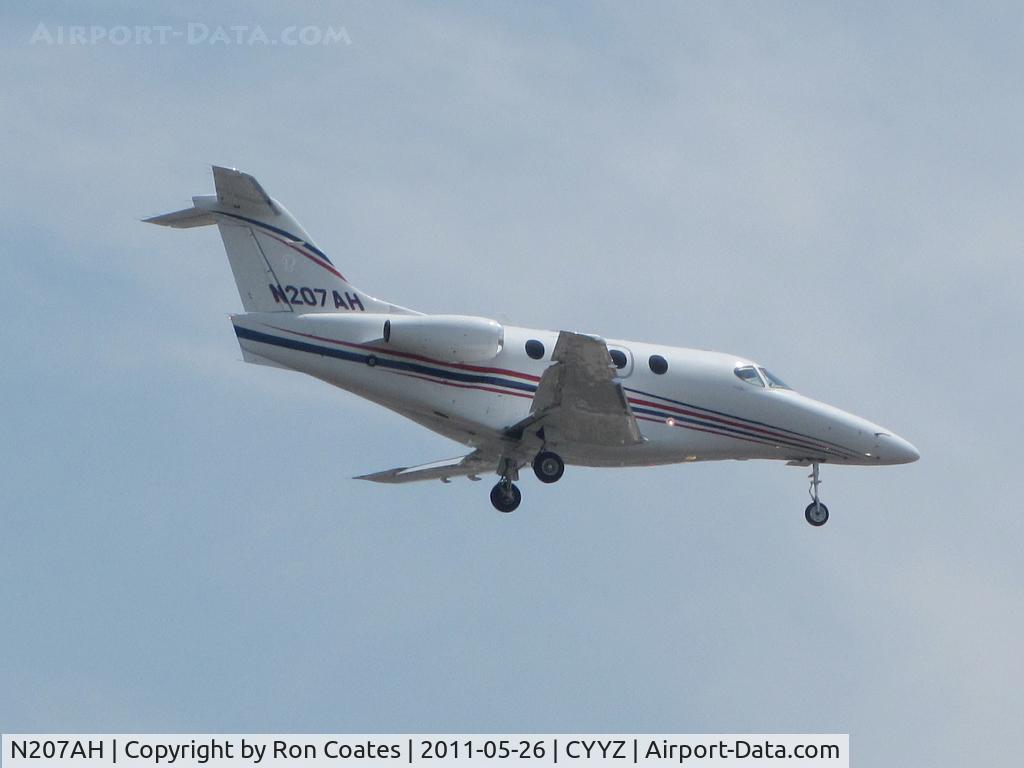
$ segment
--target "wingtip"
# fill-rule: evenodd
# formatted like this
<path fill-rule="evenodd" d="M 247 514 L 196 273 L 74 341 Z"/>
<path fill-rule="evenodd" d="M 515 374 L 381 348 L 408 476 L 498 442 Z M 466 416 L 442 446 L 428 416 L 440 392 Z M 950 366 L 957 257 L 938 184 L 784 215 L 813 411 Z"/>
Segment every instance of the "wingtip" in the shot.
<path fill-rule="evenodd" d="M 384 471 L 386 472 L 381 472 L 366 474 L 358 476 L 355 476 L 351 479 L 380 483 L 387 483 L 392 482 L 397 473 L 396 471 Z"/>

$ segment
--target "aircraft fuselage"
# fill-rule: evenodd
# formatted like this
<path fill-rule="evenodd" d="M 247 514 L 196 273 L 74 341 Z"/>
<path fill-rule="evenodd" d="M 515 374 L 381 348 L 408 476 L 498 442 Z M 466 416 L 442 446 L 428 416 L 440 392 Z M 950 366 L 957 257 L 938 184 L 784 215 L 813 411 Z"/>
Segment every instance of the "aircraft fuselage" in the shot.
<path fill-rule="evenodd" d="M 735 375 L 736 368 L 757 365 L 741 357 L 721 353 L 607 338 L 608 351 L 622 363 L 617 375 L 645 441 L 623 447 L 560 445 L 556 435 L 546 441 L 569 464 L 589 466 L 634 466 L 725 459 L 769 459 L 807 463 L 874 465 L 907 463 L 919 458 L 915 448 L 887 428 L 790 390 L 749 384 Z M 559 332 L 504 325 L 504 341 L 496 357 L 483 363 L 453 363 L 387 349 L 375 327 L 352 315 L 299 315 L 291 313 L 251 313 L 231 317 L 240 342 L 247 353 L 288 369 L 303 372 L 389 408 L 441 434 L 473 447 L 528 416 L 533 398 Z M 666 365 L 664 373 L 656 373 L 652 357 L 660 357 Z M 527 354 L 527 341 L 535 354 L 544 346 L 538 359 Z"/>

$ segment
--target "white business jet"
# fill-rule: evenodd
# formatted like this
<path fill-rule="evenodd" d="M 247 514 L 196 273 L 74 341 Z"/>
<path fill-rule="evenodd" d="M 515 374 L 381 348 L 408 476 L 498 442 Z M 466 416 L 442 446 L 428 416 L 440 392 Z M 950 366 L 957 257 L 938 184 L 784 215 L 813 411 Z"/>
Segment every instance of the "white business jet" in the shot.
<path fill-rule="evenodd" d="M 216 195 L 195 196 L 191 208 L 146 219 L 150 223 L 179 228 L 218 225 L 245 312 L 230 317 L 245 361 L 302 372 L 364 397 L 473 449 L 468 455 L 430 464 L 386 470 L 358 478 L 381 483 L 401 483 L 495 473 L 499 479 L 489 495 L 493 506 L 508 513 L 520 505 L 519 471 L 528 465 L 543 484 L 559 481 L 566 465 L 617 467 L 723 460 L 771 459 L 811 468 L 807 522 L 818 527 L 828 521 L 829 510 L 819 499 L 819 464 L 889 465 L 917 461 L 917 449 L 889 429 L 797 393 L 762 365 L 733 355 L 613 339 L 568 331 L 547 331 L 505 325 L 484 317 L 423 314 L 373 297 L 354 287 L 290 214 L 250 175 L 231 168 L 213 167 Z"/>

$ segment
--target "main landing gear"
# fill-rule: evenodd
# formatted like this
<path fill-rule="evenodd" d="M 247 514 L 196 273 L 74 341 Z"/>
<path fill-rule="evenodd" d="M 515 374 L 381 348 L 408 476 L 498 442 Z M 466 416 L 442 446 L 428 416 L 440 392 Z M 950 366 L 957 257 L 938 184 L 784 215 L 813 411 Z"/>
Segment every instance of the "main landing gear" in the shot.
<path fill-rule="evenodd" d="M 504 459 L 499 468 L 500 479 L 490 492 L 490 499 L 493 506 L 500 512 L 509 513 L 515 510 L 521 504 L 521 492 L 513 482 L 518 479 L 518 466 L 514 460 Z M 549 484 L 558 481 L 564 473 L 565 468 L 564 461 L 554 452 L 543 450 L 537 454 L 532 463 L 534 473 L 540 481 Z"/>
<path fill-rule="evenodd" d="M 502 513 L 509 513 L 515 510 L 521 502 L 521 492 L 513 482 L 518 479 L 518 465 L 514 459 L 503 458 L 499 466 L 500 481 L 490 491 L 490 499 L 493 506 Z"/>
<path fill-rule="evenodd" d="M 502 478 L 492 489 L 490 493 L 490 499 L 493 506 L 499 511 L 503 513 L 509 513 L 515 510 L 519 505 L 521 501 L 521 493 L 517 486 L 508 478 Z"/>
<path fill-rule="evenodd" d="M 810 486 L 809 493 L 812 499 L 812 503 L 807 506 L 805 510 L 805 518 L 808 523 L 816 528 L 822 526 L 829 520 L 829 511 L 826 505 L 819 501 L 818 488 L 821 483 L 819 476 L 819 466 L 816 462 L 812 464 L 812 472 L 810 476 Z"/>
<path fill-rule="evenodd" d="M 532 464 L 534 472 L 537 477 L 540 481 L 548 484 L 556 482 L 562 477 L 565 468 L 563 460 L 555 453 L 550 451 L 541 451 L 535 457 Z"/>

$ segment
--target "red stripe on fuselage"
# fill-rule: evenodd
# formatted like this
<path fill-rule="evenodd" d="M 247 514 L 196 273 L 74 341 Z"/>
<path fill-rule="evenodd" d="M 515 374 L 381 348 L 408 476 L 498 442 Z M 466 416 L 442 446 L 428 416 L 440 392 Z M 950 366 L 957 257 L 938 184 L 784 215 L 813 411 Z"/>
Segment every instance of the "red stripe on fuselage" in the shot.
<path fill-rule="evenodd" d="M 655 403 L 637 398 L 627 398 L 631 404 L 646 406 L 703 420 L 717 422 L 729 426 L 753 432 L 758 432 L 784 442 L 801 444 L 806 447 L 827 452 L 835 452 L 834 448 L 829 447 L 812 438 L 805 438 L 791 434 L 786 434 L 758 427 L 745 423 L 686 409 Z"/>
<path fill-rule="evenodd" d="M 475 373 L 488 373 L 508 376 L 535 383 L 540 381 L 540 377 L 533 375 L 507 369 L 494 368 L 465 364 L 444 362 L 439 360 L 411 353 L 400 352 L 377 346 L 343 341 L 287 329 L 276 326 L 268 326 L 288 333 L 352 348 L 367 350 L 406 359 L 433 364 Z"/>
<path fill-rule="evenodd" d="M 644 415 L 635 415 L 635 419 L 658 423 L 667 426 L 682 428 L 693 431 L 697 431 L 733 439 L 764 445 L 775 445 L 773 443 L 755 438 L 698 427 L 690 424 L 677 422 L 671 425 L 667 424 L 665 420 Z"/>
<path fill-rule="evenodd" d="M 398 371 L 386 371 L 394 374 L 418 379 L 432 383 L 464 389 L 472 389 L 504 395 L 510 395 L 528 399 L 532 399 L 534 395 L 515 391 L 507 391 L 487 386 L 467 384 L 432 378 L 423 375 Z"/>
<path fill-rule="evenodd" d="M 760 439 L 752 435 L 748 436 L 680 423 L 674 425 L 696 431 L 764 445 L 774 445 L 778 442 L 788 443 L 790 447 L 810 449 L 827 453 L 850 453 L 821 443 L 813 438 L 805 438 L 795 433 L 781 432 L 697 411 L 636 398 L 626 397 L 630 404 L 649 407 L 705 421 L 717 422 L 735 428 L 764 434 L 768 439 Z M 348 342 L 270 325 L 276 330 L 345 347 L 370 351 L 392 356 L 475 373 L 485 373 L 509 376 L 532 382 L 540 382 L 539 376 L 506 369 L 462 364 L 448 363 L 421 355 L 399 352 L 373 345 Z M 493 387 L 453 382 L 412 373 L 392 371 L 401 375 L 443 385 L 532 399 L 533 394 L 519 391 L 507 391 Z M 664 424 L 664 419 L 634 413 L 635 418 L 645 421 Z"/>

